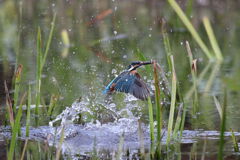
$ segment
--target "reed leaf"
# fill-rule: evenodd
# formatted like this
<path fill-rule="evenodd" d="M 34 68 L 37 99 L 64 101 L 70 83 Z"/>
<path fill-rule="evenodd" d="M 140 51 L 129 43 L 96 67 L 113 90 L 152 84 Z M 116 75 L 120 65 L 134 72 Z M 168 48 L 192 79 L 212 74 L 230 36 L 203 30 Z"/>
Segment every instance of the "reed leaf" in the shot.
<path fill-rule="evenodd" d="M 164 19 L 162 19 L 162 23 L 161 30 L 163 37 L 164 46 L 167 58 L 168 65 L 168 69 L 171 70 L 172 70 L 171 68 L 172 64 L 171 66 L 171 61 L 170 56 L 172 55 L 172 51 L 170 45 L 168 34 L 165 27 L 166 23 Z"/>
<path fill-rule="evenodd" d="M 46 61 L 46 60 L 49 50 L 53 35 L 53 32 L 55 27 L 56 13 L 55 13 L 53 17 L 53 19 L 51 23 L 51 27 L 47 42 L 47 43 L 44 54 L 41 65 L 41 67 L 42 69 L 44 65 Z"/>
<path fill-rule="evenodd" d="M 162 121 L 162 108 L 160 102 L 160 92 L 159 81 L 157 71 L 157 65 L 156 61 L 153 62 L 154 70 L 154 77 L 155 93 L 155 101 L 157 113 L 156 118 L 157 116 L 157 140 L 159 144 L 161 140 Z"/>
<path fill-rule="evenodd" d="M 236 137 L 232 129 L 231 130 L 231 135 L 234 147 L 234 151 L 237 152 L 239 152 L 238 140 L 237 142 Z"/>
<path fill-rule="evenodd" d="M 224 97 L 222 109 L 222 113 L 221 126 L 220 134 L 219 147 L 218 156 L 218 160 L 223 160 L 223 152 L 225 140 L 224 139 L 224 134 L 226 126 L 226 117 L 227 101 L 227 92 L 225 88 L 224 93 Z"/>
<path fill-rule="evenodd" d="M 31 100 L 31 87 L 29 84 L 28 93 L 28 97 L 27 106 L 27 110 L 26 125 L 26 137 L 30 136 L 29 135 L 29 131 L 30 121 L 30 114 L 31 108 L 30 110 Z"/>
<path fill-rule="evenodd" d="M 148 97 L 148 102 L 149 116 L 150 130 L 150 135 L 151 143 L 155 142 L 154 141 L 154 128 L 153 113 L 153 109 L 151 99 L 152 98 Z"/>
<path fill-rule="evenodd" d="M 18 132 L 21 126 L 19 125 L 21 125 L 20 120 L 21 122 L 22 112 L 22 105 L 26 95 L 26 94 L 25 92 L 23 96 L 22 96 L 20 104 L 18 110 L 16 118 L 12 132 L 12 136 L 10 144 L 10 148 L 8 154 L 8 160 L 12 160 L 14 156 L 14 152 L 17 138 L 18 134 Z"/>
<path fill-rule="evenodd" d="M 177 81 L 175 69 L 174 64 L 173 56 L 171 56 L 172 72 L 172 83 L 171 98 L 170 113 L 169 115 L 168 126 L 167 142 L 167 146 L 168 145 L 171 139 L 171 135 L 172 131 L 174 118 L 174 114 L 176 99 L 176 95 Z"/>
<path fill-rule="evenodd" d="M 14 102 L 13 109 L 14 113 L 16 112 L 16 108 L 18 101 L 19 92 L 20 88 L 20 84 L 22 72 L 23 66 L 20 64 L 19 64 L 16 70 L 15 74 L 14 89 Z"/>
<path fill-rule="evenodd" d="M 197 32 L 185 14 L 179 6 L 175 0 L 168 0 L 168 1 L 170 5 L 174 10 L 182 21 L 183 23 L 187 28 L 195 40 L 203 51 L 208 58 L 210 59 L 214 58 L 212 54 L 210 52 L 208 48 L 202 40 Z"/>
<path fill-rule="evenodd" d="M 41 44 L 42 46 L 41 37 L 41 30 L 39 26 L 37 36 L 37 73 L 36 82 L 37 80 L 36 87 L 36 101 L 35 114 L 38 115 L 39 113 L 40 98 L 41 88 L 41 81 L 42 65 L 42 53 Z"/>
<path fill-rule="evenodd" d="M 9 92 L 6 81 L 4 81 L 4 84 L 6 96 L 6 103 L 8 114 L 9 119 L 12 130 L 14 126 L 14 115 L 12 105 L 11 99 L 9 93 Z"/>
<path fill-rule="evenodd" d="M 64 131 L 65 127 L 63 126 L 61 130 L 61 134 L 59 142 L 56 153 L 56 160 L 59 160 L 60 158 L 61 152 L 62 144 L 64 140 Z"/>
<path fill-rule="evenodd" d="M 24 160 L 24 157 L 27 146 L 28 142 L 28 139 L 26 139 L 24 145 L 23 152 L 22 150 L 21 160 Z"/>
<path fill-rule="evenodd" d="M 220 48 L 218 44 L 215 36 L 210 22 L 208 18 L 209 17 L 204 16 L 206 17 L 203 17 L 203 23 L 205 27 L 206 31 L 208 35 L 208 37 L 214 52 L 216 57 L 220 62 L 221 60 L 222 62 L 223 58 Z"/>

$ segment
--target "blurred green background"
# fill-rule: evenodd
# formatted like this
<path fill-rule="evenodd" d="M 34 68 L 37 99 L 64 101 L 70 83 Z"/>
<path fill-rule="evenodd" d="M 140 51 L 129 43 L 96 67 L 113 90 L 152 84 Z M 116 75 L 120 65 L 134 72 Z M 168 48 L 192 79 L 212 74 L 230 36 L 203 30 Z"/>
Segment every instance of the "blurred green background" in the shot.
<path fill-rule="evenodd" d="M 46 44 L 54 14 L 56 13 L 56 20 L 53 38 L 42 76 L 41 99 L 48 105 L 51 95 L 60 95 L 56 114 L 60 113 L 66 106 L 70 106 L 72 102 L 80 97 L 89 97 L 91 101 L 97 101 L 104 98 L 102 91 L 106 85 L 132 61 L 138 60 L 137 50 L 141 51 L 149 60 L 154 59 L 158 61 L 168 76 L 168 68 L 162 33 L 162 19 L 166 21 L 165 28 L 167 32 L 174 57 L 177 76 L 182 95 L 186 94 L 192 85 L 190 67 L 185 45 L 185 40 L 189 41 L 194 57 L 198 59 L 198 74 L 208 65 L 208 60 L 174 11 L 166 1 L 152 0 L 81 0 L 51 1 L 43 0 L 39 1 L 29 0 L 20 1 L 6 0 L 0 2 L 0 83 L 2 108 L 4 107 L 5 97 L 3 85 L 3 80 L 7 80 L 8 84 L 12 86 L 12 76 L 17 64 L 23 64 L 23 76 L 21 82 L 20 96 L 27 90 L 29 84 L 34 86 L 36 82 L 37 28 L 40 27 L 42 31 L 42 42 L 43 48 Z M 219 117 L 212 96 L 216 96 L 221 101 L 223 94 L 223 88 L 226 87 L 229 94 L 228 99 L 228 127 L 239 131 L 239 106 L 240 74 L 239 51 L 240 27 L 239 1 L 211 0 L 183 0 L 177 1 L 191 21 L 205 43 L 211 48 L 202 20 L 202 16 L 208 16 L 223 54 L 224 61 L 214 76 L 213 82 L 208 93 L 204 94 L 204 89 L 214 68 L 215 64 L 211 64 L 210 68 L 200 84 L 198 90 L 200 97 L 199 103 L 200 108 L 197 128 L 214 130 L 219 128 Z M 140 69 L 141 75 L 146 76 L 146 69 Z M 191 109 L 192 101 L 186 103 Z M 34 88 L 31 94 L 35 95 Z"/>

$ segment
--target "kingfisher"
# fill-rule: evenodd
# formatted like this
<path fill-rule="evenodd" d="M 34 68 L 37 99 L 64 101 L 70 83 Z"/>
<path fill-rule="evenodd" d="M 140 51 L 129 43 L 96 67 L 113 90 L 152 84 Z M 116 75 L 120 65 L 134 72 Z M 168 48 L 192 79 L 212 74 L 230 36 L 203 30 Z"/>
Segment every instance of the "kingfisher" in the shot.
<path fill-rule="evenodd" d="M 128 93 L 132 94 L 135 97 L 142 100 L 146 100 L 149 95 L 150 97 L 150 90 L 137 72 L 137 68 L 142 67 L 140 66 L 152 64 L 154 63 L 151 61 L 145 62 L 139 61 L 135 61 L 131 63 L 126 70 L 121 73 L 108 84 L 103 92 L 105 94 L 109 94 L 115 92 L 113 91 Z"/>

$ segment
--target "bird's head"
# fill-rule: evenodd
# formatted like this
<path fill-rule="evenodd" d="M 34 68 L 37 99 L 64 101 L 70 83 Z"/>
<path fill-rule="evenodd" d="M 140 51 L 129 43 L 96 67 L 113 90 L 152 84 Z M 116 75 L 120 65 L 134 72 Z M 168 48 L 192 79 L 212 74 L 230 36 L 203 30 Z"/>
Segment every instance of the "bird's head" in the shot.
<path fill-rule="evenodd" d="M 131 63 L 128 67 L 128 71 L 132 71 L 135 70 L 139 67 L 143 65 L 153 64 L 152 63 L 152 61 L 145 62 L 139 61 L 135 61 Z"/>

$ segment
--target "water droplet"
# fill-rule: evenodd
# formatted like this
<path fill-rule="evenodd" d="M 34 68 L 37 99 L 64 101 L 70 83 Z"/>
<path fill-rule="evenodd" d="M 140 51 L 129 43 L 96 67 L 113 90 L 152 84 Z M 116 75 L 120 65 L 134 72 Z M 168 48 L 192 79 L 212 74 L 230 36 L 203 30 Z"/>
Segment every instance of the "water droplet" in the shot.
<path fill-rule="evenodd" d="M 114 74 L 118 72 L 117 71 L 116 69 L 112 69 L 112 72 L 110 73 Z"/>

